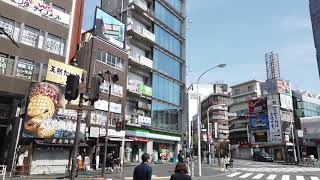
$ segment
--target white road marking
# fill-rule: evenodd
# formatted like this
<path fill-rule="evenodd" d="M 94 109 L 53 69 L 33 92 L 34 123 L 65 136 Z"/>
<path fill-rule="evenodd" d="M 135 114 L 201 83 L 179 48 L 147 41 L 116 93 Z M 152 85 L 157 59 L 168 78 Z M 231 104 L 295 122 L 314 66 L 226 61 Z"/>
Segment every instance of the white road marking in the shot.
<path fill-rule="evenodd" d="M 319 180 L 319 178 L 314 176 L 309 177 L 312 179 L 310 180 Z"/>
<path fill-rule="evenodd" d="M 254 173 L 246 173 L 242 175 L 238 178 L 246 178 L 253 174 Z"/>
<path fill-rule="evenodd" d="M 305 180 L 304 177 L 305 176 L 296 176 L 296 180 Z"/>
<path fill-rule="evenodd" d="M 259 174 L 255 175 L 252 179 L 260 179 L 265 175 L 263 174 Z"/>
<path fill-rule="evenodd" d="M 269 175 L 266 179 L 269 180 L 273 180 L 278 176 L 274 174 Z"/>
<path fill-rule="evenodd" d="M 290 180 L 290 176 L 288 175 L 283 175 L 281 179 L 282 180 Z"/>
<path fill-rule="evenodd" d="M 234 177 L 242 173 L 239 172 L 237 172 L 227 175 L 227 177 Z"/>

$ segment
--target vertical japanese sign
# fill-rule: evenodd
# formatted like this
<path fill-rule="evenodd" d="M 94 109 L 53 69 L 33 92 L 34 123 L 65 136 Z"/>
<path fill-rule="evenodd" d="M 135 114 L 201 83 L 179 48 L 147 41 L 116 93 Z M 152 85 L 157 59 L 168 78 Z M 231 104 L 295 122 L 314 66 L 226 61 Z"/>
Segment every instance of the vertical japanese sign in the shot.
<path fill-rule="evenodd" d="M 280 114 L 280 108 L 279 95 L 277 94 L 267 95 L 267 102 L 268 110 L 269 122 L 270 140 L 272 142 L 282 142 L 282 132 Z"/>

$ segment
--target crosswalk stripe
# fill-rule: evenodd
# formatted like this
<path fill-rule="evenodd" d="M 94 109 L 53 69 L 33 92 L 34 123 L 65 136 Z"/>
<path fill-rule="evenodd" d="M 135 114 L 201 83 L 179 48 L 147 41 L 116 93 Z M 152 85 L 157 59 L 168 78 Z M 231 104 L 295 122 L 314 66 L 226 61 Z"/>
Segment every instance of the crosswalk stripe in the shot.
<path fill-rule="evenodd" d="M 319 180 L 319 178 L 314 176 L 309 177 L 312 179 L 310 180 Z"/>
<path fill-rule="evenodd" d="M 296 180 L 305 180 L 303 176 L 296 176 Z"/>
<path fill-rule="evenodd" d="M 234 177 L 242 173 L 239 172 L 237 172 L 227 175 L 227 177 Z"/>
<path fill-rule="evenodd" d="M 259 179 L 263 177 L 265 175 L 263 174 L 258 174 L 254 176 L 253 179 Z"/>
<path fill-rule="evenodd" d="M 290 180 L 290 176 L 288 175 L 283 175 L 281 179 L 282 180 Z"/>
<path fill-rule="evenodd" d="M 253 174 L 254 173 L 246 173 L 240 176 L 238 177 L 241 178 L 246 178 Z"/>
<path fill-rule="evenodd" d="M 278 176 L 274 174 L 269 175 L 266 179 L 269 180 L 273 180 Z"/>

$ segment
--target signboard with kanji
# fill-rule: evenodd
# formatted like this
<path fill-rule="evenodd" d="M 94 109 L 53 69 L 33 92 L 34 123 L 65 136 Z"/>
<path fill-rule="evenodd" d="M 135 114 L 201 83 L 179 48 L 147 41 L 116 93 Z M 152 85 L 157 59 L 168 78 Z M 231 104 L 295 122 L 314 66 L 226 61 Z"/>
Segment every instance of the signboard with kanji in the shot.
<path fill-rule="evenodd" d="M 282 141 L 282 132 L 280 114 L 280 107 L 279 96 L 278 94 L 274 94 L 272 95 L 268 95 L 267 98 L 268 113 L 269 121 L 270 139 L 268 139 L 272 142 L 276 142 L 281 143 Z"/>

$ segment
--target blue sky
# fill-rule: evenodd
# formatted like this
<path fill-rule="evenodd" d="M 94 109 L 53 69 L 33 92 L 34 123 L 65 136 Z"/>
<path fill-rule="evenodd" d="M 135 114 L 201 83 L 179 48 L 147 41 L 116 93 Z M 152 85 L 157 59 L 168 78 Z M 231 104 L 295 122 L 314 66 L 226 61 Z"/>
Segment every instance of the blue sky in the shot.
<path fill-rule="evenodd" d="M 228 64 L 225 68 L 214 70 L 203 77 L 201 83 L 210 83 L 218 81 L 222 81 L 231 85 L 252 79 L 266 80 L 266 76 L 264 54 L 273 50 L 279 53 L 281 76 L 284 79 L 290 80 L 294 89 L 300 89 L 309 90 L 314 93 L 320 93 L 319 78 L 317 66 L 308 4 L 308 0 L 187 0 L 187 16 L 191 19 L 192 23 L 188 25 L 191 29 L 187 29 L 187 70 L 188 74 L 187 79 L 189 83 L 196 81 L 197 76 L 209 67 L 222 63 Z"/>

